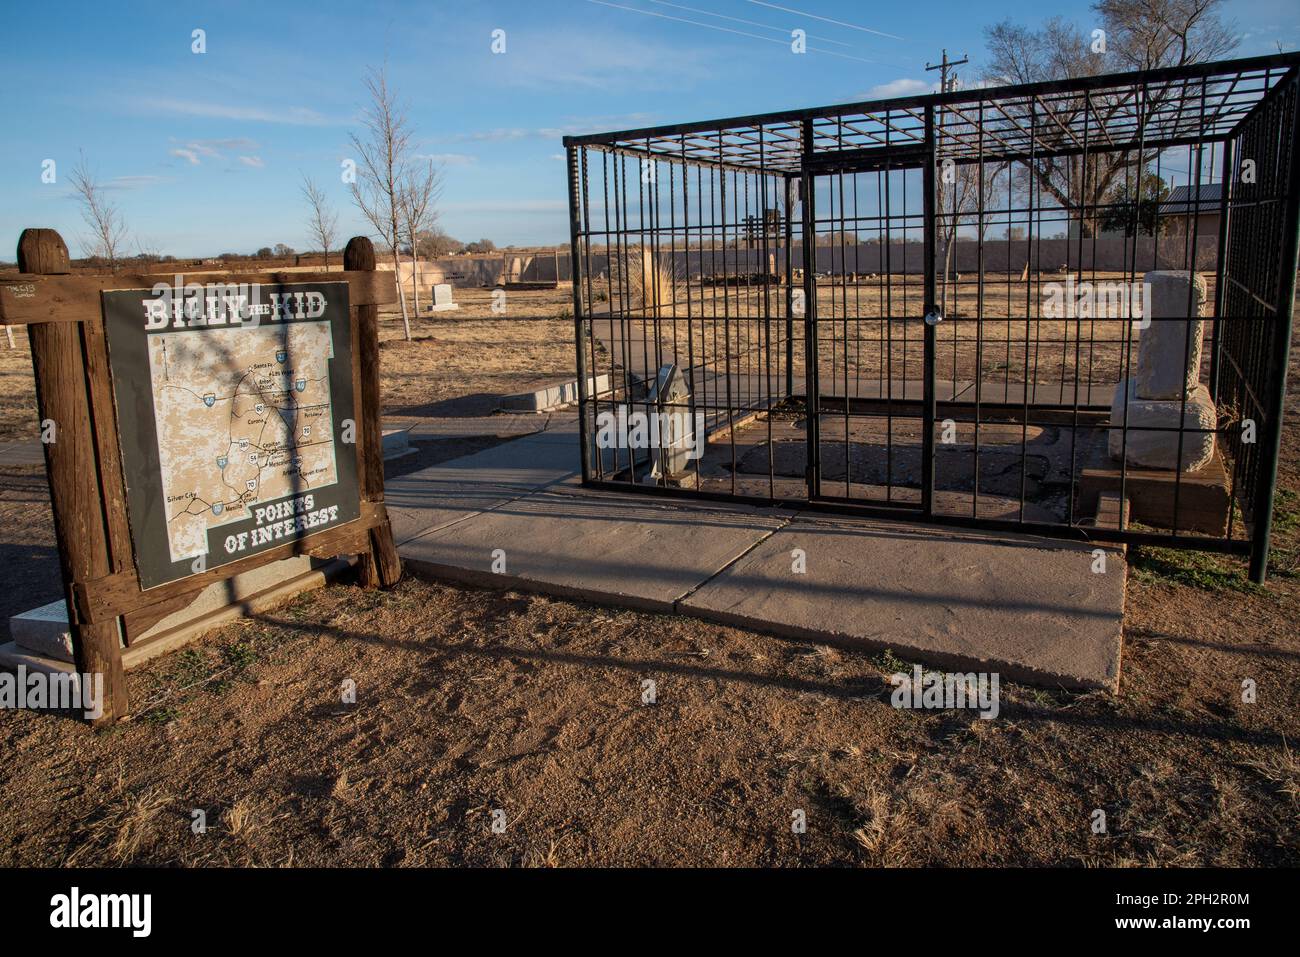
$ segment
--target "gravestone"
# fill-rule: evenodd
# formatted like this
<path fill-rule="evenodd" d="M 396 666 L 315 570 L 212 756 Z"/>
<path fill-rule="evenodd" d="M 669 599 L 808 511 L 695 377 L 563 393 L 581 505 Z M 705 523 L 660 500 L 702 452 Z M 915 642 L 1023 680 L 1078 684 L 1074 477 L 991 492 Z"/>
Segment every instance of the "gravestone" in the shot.
<path fill-rule="evenodd" d="M 648 477 L 654 479 L 662 478 L 677 479 L 686 475 L 690 467 L 690 456 L 695 444 L 697 424 L 690 408 L 690 390 L 685 377 L 676 365 L 669 363 L 659 369 L 653 389 L 654 393 L 650 398 L 659 417 L 659 444 L 652 449 L 652 468 Z"/>
<path fill-rule="evenodd" d="M 1201 314 L 1206 298 L 1206 283 L 1201 276 L 1183 271 L 1152 271 L 1145 274 L 1147 308 L 1150 325 L 1141 332 L 1135 375 L 1137 396 L 1144 399 L 1179 400 L 1194 391 L 1199 379 L 1203 341 L 1203 322 Z"/>
<path fill-rule="evenodd" d="M 459 305 L 453 301 L 452 286 L 447 283 L 439 283 L 432 286 L 430 311 L 435 312 L 449 311 L 459 309 Z"/>
<path fill-rule="evenodd" d="M 1148 399 L 1136 394 L 1136 379 L 1130 378 L 1117 386 L 1110 419 L 1112 427 L 1108 437 L 1108 449 L 1112 458 L 1119 459 L 1122 455 L 1129 465 L 1145 468 L 1196 472 L 1211 462 L 1215 448 L 1216 410 L 1206 386 L 1197 384 L 1184 404 L 1181 400 Z M 1126 404 L 1127 408 L 1127 437 L 1124 429 Z"/>
<path fill-rule="evenodd" d="M 1207 389 L 1199 383 L 1203 341 L 1202 311 L 1206 298 L 1206 284 L 1200 275 L 1186 271 L 1150 271 L 1143 276 L 1148 296 L 1143 309 L 1149 323 L 1140 334 L 1135 374 L 1117 384 L 1111 408 L 1108 448 L 1110 455 L 1132 466 L 1192 473 L 1207 466 L 1214 457 L 1217 411 Z"/>

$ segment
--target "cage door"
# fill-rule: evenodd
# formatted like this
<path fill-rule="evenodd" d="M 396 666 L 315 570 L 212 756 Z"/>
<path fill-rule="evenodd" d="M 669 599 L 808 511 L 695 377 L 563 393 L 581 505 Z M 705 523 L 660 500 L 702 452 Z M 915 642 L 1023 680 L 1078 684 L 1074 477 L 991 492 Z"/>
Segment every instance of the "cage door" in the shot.
<path fill-rule="evenodd" d="M 908 162 L 880 162 L 871 168 L 805 175 L 805 234 L 811 238 L 804 251 L 809 328 L 805 341 L 811 497 L 824 500 L 919 511 L 929 505 L 924 490 L 933 431 L 926 428 L 927 377 L 932 368 L 933 339 L 924 319 L 932 294 L 927 282 L 927 265 L 932 258 L 927 219 L 925 168 L 910 157 Z"/>

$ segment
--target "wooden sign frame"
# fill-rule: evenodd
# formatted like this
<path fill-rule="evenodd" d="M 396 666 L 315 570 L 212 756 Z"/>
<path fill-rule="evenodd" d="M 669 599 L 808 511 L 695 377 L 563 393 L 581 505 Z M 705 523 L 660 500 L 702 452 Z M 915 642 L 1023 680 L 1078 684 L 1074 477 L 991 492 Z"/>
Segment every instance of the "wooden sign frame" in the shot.
<path fill-rule="evenodd" d="M 401 567 L 385 506 L 380 416 L 378 306 L 397 300 L 392 280 L 376 270 L 375 251 L 369 239 L 355 236 L 346 246 L 343 273 L 186 273 L 186 281 L 260 283 L 349 282 L 353 391 L 356 405 L 358 489 L 362 506 L 359 519 L 306 536 L 195 575 L 143 590 L 135 566 L 101 299 L 104 289 L 150 288 L 162 278 L 157 275 L 72 276 L 66 243 L 54 229 L 25 229 L 18 243 L 19 276 L 0 276 L 0 324 L 28 325 L 40 422 L 52 440 L 43 443 L 75 662 L 79 673 L 104 675 L 103 711 L 96 724 L 115 722 L 130 713 L 122 660 L 123 647 L 136 647 L 140 636 L 166 616 L 189 605 L 205 587 L 281 559 L 301 555 L 320 557 L 358 555 L 360 580 L 365 587 L 391 587 L 401 578 Z"/>

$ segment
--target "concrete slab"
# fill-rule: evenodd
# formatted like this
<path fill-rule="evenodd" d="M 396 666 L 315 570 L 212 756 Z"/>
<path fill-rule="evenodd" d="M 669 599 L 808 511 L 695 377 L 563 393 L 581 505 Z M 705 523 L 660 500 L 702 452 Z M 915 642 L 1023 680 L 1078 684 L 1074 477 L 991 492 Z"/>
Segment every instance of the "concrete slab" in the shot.
<path fill-rule="evenodd" d="M 1069 382 L 1041 382 L 1033 385 L 1029 390 L 1028 404 L 1032 406 L 1054 405 L 1073 409 L 1077 400 L 1078 408 L 1101 411 L 1109 409 L 1114 389 L 1114 384 L 1098 384 L 1088 385 Z M 982 404 L 1020 406 L 1025 405 L 1027 386 L 1023 383 L 1009 383 L 995 379 L 989 379 L 980 383 L 978 398 Z M 973 387 L 957 398 L 963 403 L 974 404 L 977 396 Z"/>
<path fill-rule="evenodd" d="M 576 453 L 579 444 L 578 417 L 576 411 L 550 413 L 544 430 L 533 435 L 537 440 L 555 442 L 571 442 Z"/>
<path fill-rule="evenodd" d="M 508 410 L 542 412 L 577 403 L 579 396 L 579 380 L 575 379 L 557 383 L 527 392 L 505 396 L 500 400 L 501 408 Z M 602 396 L 610 390 L 610 378 L 608 374 L 601 374 L 593 377 L 588 377 L 586 387 L 589 396 Z"/>
<path fill-rule="evenodd" d="M 409 428 L 387 428 L 382 430 L 381 439 L 381 447 L 382 457 L 386 461 L 403 457 L 407 455 L 414 454 L 417 450 L 410 445 L 409 436 Z"/>
<path fill-rule="evenodd" d="M 13 641 L 0 644 L 0 668 L 17 669 L 20 665 L 30 672 L 36 672 L 44 674 L 75 674 L 75 666 L 70 662 L 43 656 L 19 646 Z"/>
<path fill-rule="evenodd" d="M 758 506 L 740 502 L 717 501 L 687 497 L 670 496 L 646 492 L 625 491 L 583 487 L 579 475 L 547 487 L 548 493 L 573 495 L 596 502 L 605 502 L 613 509 L 623 508 L 632 503 L 667 508 L 676 511 L 715 513 L 735 513 L 774 518 L 787 521 L 801 513 L 799 508 Z"/>
<path fill-rule="evenodd" d="M 65 599 L 59 599 L 49 603 L 11 617 L 9 621 L 10 636 L 21 651 L 65 662 L 73 662 L 74 656 Z"/>
<path fill-rule="evenodd" d="M 44 450 L 42 444 L 37 440 L 27 440 L 0 444 L 0 466 L 23 466 L 44 465 Z"/>
<path fill-rule="evenodd" d="M 445 527 L 534 491 L 576 475 L 581 468 L 578 444 L 527 436 L 481 452 L 399 477 L 386 483 L 385 499 L 396 542 L 400 544 L 424 533 Z"/>
<path fill-rule="evenodd" d="M 627 496 L 595 496 L 550 489 L 526 496 L 406 542 L 398 548 L 407 568 L 417 573 L 498 588 L 517 588 L 658 612 L 672 612 L 677 601 L 787 521 L 774 513 L 736 506 L 724 508 L 685 508 L 676 500 Z M 501 549 L 505 567 L 493 572 L 494 550 Z"/>
<path fill-rule="evenodd" d="M 410 441 L 478 436 L 505 436 L 524 435 L 538 432 L 546 427 L 548 418 L 544 415 L 518 413 L 507 415 L 462 417 L 400 417 L 384 418 L 384 428 L 406 428 Z"/>
<path fill-rule="evenodd" d="M 167 616 L 140 634 L 131 637 L 132 645 L 123 651 L 123 665 L 128 669 L 154 657 L 182 646 L 226 621 L 273 608 L 299 593 L 323 586 L 351 566 L 347 559 L 326 560 L 297 556 L 239 574 L 223 582 L 214 583 L 199 593 L 189 605 Z M 34 662 L 60 662 L 71 670 L 74 657 L 65 601 L 62 599 L 10 618 L 10 630 L 13 640 L 0 655 L 0 662 L 15 666 L 22 663 L 35 668 Z"/>
<path fill-rule="evenodd" d="M 1094 545 L 883 522 L 814 519 L 801 515 L 679 603 L 680 612 L 808 640 L 871 650 L 890 649 L 901 657 L 946 668 L 998 672 L 1006 679 L 1071 688 L 1118 688 L 1126 566 L 1120 551 L 1108 551 L 1106 574 L 1092 573 Z M 792 573 L 792 550 L 798 548 L 806 553 L 807 573 Z"/>
<path fill-rule="evenodd" d="M 435 471 L 442 467 L 436 467 L 388 481 L 385 492 L 386 505 L 396 544 L 400 547 L 403 543 L 426 533 L 451 525 L 527 494 L 530 489 L 493 484 L 478 484 Z"/>
<path fill-rule="evenodd" d="M 1107 549 L 1107 573 L 1092 574 L 1095 546 L 1027 536 L 820 515 L 734 504 L 586 489 L 579 484 L 577 443 L 537 434 L 393 481 L 387 495 L 402 556 L 411 572 L 490 587 L 516 588 L 658 612 L 672 611 L 814 641 L 868 650 L 891 649 L 902 657 L 944 668 L 998 672 L 1007 679 L 1072 688 L 1117 688 L 1120 665 L 1121 629 L 1126 571 L 1122 550 Z M 807 573 L 791 573 L 792 551 L 799 547 L 807 554 Z M 495 549 L 505 565 L 493 568 Z"/>

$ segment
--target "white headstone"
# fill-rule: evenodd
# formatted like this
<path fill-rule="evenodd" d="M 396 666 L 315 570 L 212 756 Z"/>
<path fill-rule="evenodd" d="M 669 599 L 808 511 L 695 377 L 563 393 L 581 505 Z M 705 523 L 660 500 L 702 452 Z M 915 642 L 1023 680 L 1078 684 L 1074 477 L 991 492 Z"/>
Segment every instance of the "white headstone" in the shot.
<path fill-rule="evenodd" d="M 667 363 L 658 370 L 652 398 L 661 422 L 671 422 L 668 436 L 660 429 L 660 446 L 652 451 L 653 466 L 650 474 L 657 478 L 665 475 L 671 479 L 685 474 L 690 466 L 689 456 L 695 444 L 695 423 L 690 407 L 690 393 L 686 378 L 675 364 Z"/>
<path fill-rule="evenodd" d="M 1108 450 L 1113 459 L 1124 457 L 1129 465 L 1144 468 L 1173 470 L 1181 464 L 1181 472 L 1196 472 L 1211 461 L 1215 448 L 1216 411 L 1206 386 L 1196 385 L 1185 404 L 1180 400 L 1152 400 L 1135 395 L 1135 379 L 1117 385 L 1111 410 Z M 1125 421 L 1125 404 L 1129 407 Z M 1181 459 L 1178 453 L 1181 438 Z M 1150 429 L 1170 431 L 1146 431 Z"/>
<path fill-rule="evenodd" d="M 1201 316 L 1206 297 L 1206 283 L 1200 275 L 1186 271 L 1152 271 L 1145 274 L 1146 294 L 1144 313 L 1151 323 L 1140 334 L 1135 374 L 1137 397 L 1145 399 L 1182 399 L 1185 393 L 1190 394 L 1199 382 L 1203 340 L 1203 322 Z"/>

